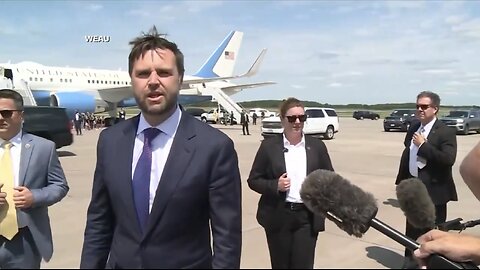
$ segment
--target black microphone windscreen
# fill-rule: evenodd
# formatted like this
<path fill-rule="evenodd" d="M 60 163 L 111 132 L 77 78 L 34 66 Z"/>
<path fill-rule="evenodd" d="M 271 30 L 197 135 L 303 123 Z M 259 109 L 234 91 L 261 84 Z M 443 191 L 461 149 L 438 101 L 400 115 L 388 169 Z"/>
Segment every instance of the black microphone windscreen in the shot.
<path fill-rule="evenodd" d="M 420 228 L 434 228 L 436 216 L 435 211 L 435 207 L 427 190 L 426 187 L 420 179 L 416 178 L 404 179 L 397 185 L 396 190 L 397 198 L 401 209 L 404 213 L 408 221 L 413 227 Z"/>
<path fill-rule="evenodd" d="M 375 199 L 372 194 L 365 192 L 356 186 L 352 185 L 350 182 L 334 172 L 320 169 L 310 173 L 306 178 L 302 185 L 300 193 L 303 202 L 312 212 L 323 215 L 335 223 L 339 227 L 350 235 L 354 235 L 360 237 L 370 228 L 370 222 L 375 216 L 378 210 Z"/>

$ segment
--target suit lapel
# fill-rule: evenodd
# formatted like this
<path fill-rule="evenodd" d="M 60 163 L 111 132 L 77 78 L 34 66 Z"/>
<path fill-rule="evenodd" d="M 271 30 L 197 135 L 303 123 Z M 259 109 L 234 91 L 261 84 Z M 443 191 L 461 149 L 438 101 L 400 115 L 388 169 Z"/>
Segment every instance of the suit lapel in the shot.
<path fill-rule="evenodd" d="M 119 182 L 119 186 L 124 190 L 125 194 L 124 198 L 128 200 L 125 204 L 125 210 L 128 216 L 133 217 L 133 222 L 137 228 L 139 232 L 141 231 L 136 217 L 137 217 L 133 196 L 132 181 L 132 169 L 133 155 L 136 133 L 138 127 L 139 119 L 139 115 L 125 121 L 129 121 L 128 126 L 126 124 L 120 137 L 117 143 L 118 147 L 116 153 L 114 157 L 117 160 L 118 164 L 117 178 Z"/>
<path fill-rule="evenodd" d="M 33 142 L 32 144 L 33 139 L 31 135 L 27 133 L 23 133 L 21 142 L 22 140 L 21 148 L 22 146 L 20 157 L 19 178 L 19 183 L 20 187 L 25 185 L 25 180 L 27 168 L 28 168 L 32 153 L 34 146 Z"/>
<path fill-rule="evenodd" d="M 276 176 L 277 178 L 286 171 L 286 166 L 284 152 L 285 146 L 284 148 L 283 136 L 279 136 L 278 141 L 278 143 L 274 144 L 279 146 L 277 147 L 272 147 L 271 149 L 272 153 L 271 153 L 274 158 L 275 161 L 273 170 L 274 172 L 278 172 L 278 176 Z"/>
<path fill-rule="evenodd" d="M 431 130 L 430 131 L 428 136 L 427 137 L 428 140 L 434 140 L 436 138 L 437 134 L 437 130 L 440 126 L 439 119 L 436 119 L 434 124 L 433 125 Z"/>
<path fill-rule="evenodd" d="M 186 113 L 182 113 L 182 116 L 169 153 L 157 190 L 148 222 L 146 232 L 143 237 L 146 237 L 156 224 L 156 220 L 160 218 L 173 193 L 174 193 L 180 181 L 181 182 L 195 151 L 194 142 L 192 139 L 195 135 L 192 120 Z"/>
<path fill-rule="evenodd" d="M 316 169 L 316 165 L 318 167 L 319 162 L 318 164 L 317 156 L 315 156 L 319 153 L 315 153 L 312 149 L 312 139 L 314 138 L 306 137 L 305 138 L 305 148 L 306 152 L 307 170 L 307 175 L 315 169 Z"/>

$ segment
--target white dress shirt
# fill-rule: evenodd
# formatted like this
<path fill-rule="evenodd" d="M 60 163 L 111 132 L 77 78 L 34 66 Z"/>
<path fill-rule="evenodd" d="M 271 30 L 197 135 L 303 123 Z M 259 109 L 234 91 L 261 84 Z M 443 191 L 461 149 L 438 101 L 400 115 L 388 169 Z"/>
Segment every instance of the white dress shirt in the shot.
<path fill-rule="evenodd" d="M 155 127 L 161 131 L 159 135 L 152 141 L 152 160 L 150 184 L 149 211 L 150 213 L 155 197 L 156 191 L 163 173 L 164 167 L 170 152 L 171 147 L 181 118 L 182 113 L 178 105 L 175 111 L 170 117 L 160 124 Z M 133 154 L 132 171 L 132 182 L 136 166 L 143 151 L 144 139 L 143 129 L 144 130 L 151 127 L 145 119 L 143 114 L 140 114 L 139 124 L 137 130 Z"/>
<path fill-rule="evenodd" d="M 306 177 L 307 173 L 307 162 L 305 144 L 305 138 L 302 134 L 302 139 L 298 144 L 292 145 L 286 138 L 284 134 L 283 136 L 284 148 L 288 151 L 284 151 L 284 155 L 287 175 L 288 178 L 290 178 L 290 188 L 287 192 L 286 201 L 289 202 L 302 203 L 300 195 L 300 190 L 303 183 Z"/>
<path fill-rule="evenodd" d="M 419 148 L 413 142 L 413 138 L 412 138 L 410 146 L 409 167 L 409 171 L 412 176 L 417 177 L 418 177 L 418 167 L 422 168 L 426 166 L 427 162 L 425 158 L 418 156 L 418 152 Z M 416 132 L 422 133 L 425 139 L 426 140 L 437 118 L 434 118 L 433 120 L 428 123 L 424 126 L 421 124 L 419 128 Z M 421 132 L 422 130 L 423 128 L 423 132 Z"/>
<path fill-rule="evenodd" d="M 10 152 L 13 165 L 14 183 L 14 187 L 18 187 L 19 185 L 19 180 L 20 159 L 22 147 L 22 130 L 20 130 L 20 132 L 16 135 L 10 140 L 8 140 L 12 143 L 12 147 L 10 148 Z M 3 156 L 4 152 L 3 146 L 2 148 L 2 144 L 6 141 L 0 138 L 0 160 Z M 8 191 L 3 191 L 6 192 Z"/>

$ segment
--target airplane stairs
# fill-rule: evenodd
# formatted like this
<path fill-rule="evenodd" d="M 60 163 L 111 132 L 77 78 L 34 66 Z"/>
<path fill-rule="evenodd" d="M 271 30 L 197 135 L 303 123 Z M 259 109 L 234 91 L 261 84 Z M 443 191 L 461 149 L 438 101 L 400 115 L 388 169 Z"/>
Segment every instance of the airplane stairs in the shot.
<path fill-rule="evenodd" d="M 199 86 L 198 91 L 203 95 L 211 95 L 213 99 L 227 111 L 230 113 L 233 111 L 233 113 L 234 117 L 238 124 L 240 123 L 240 114 L 243 110 L 243 108 L 239 105 L 219 88 L 208 87 L 206 88 L 200 88 Z"/>
<path fill-rule="evenodd" d="M 28 84 L 25 80 L 21 79 L 14 84 L 14 88 L 13 89 L 22 95 L 24 101 L 24 105 L 37 106 L 37 104 L 32 93 L 31 89 Z"/>

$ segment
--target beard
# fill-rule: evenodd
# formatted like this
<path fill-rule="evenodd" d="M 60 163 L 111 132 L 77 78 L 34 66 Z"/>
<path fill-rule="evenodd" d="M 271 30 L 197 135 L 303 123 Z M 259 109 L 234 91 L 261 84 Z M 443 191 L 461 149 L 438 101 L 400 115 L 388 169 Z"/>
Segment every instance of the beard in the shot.
<path fill-rule="evenodd" d="M 148 98 L 146 97 L 142 99 L 136 95 L 135 94 L 135 99 L 142 113 L 149 115 L 162 115 L 167 114 L 172 111 L 176 106 L 177 100 L 177 96 L 175 95 L 169 96 L 171 97 L 164 96 L 163 95 L 164 99 L 162 103 L 149 104 Z"/>

